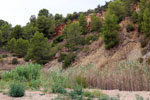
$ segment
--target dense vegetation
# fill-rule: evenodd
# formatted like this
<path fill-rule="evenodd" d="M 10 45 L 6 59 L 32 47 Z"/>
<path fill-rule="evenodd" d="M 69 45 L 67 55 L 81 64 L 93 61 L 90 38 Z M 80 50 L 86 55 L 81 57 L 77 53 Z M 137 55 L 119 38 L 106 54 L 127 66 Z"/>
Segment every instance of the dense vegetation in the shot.
<path fill-rule="evenodd" d="M 55 54 L 59 51 L 64 47 L 68 48 L 70 53 L 75 51 L 79 49 L 83 45 L 89 44 L 90 39 L 89 41 L 91 34 L 90 36 L 89 33 L 94 34 L 94 33 L 99 34 L 95 36 L 102 36 L 103 40 L 104 40 L 105 46 L 106 49 L 110 49 L 117 45 L 119 42 L 119 22 L 120 22 L 126 17 L 131 17 L 131 18 L 133 22 L 131 22 L 127 25 L 127 31 L 133 31 L 134 29 L 134 24 L 132 23 L 135 23 L 139 25 L 139 31 L 145 34 L 145 38 L 150 36 L 149 29 L 150 27 L 149 22 L 150 24 L 149 13 L 150 9 L 149 4 L 149 0 L 115 0 L 113 1 L 107 2 L 106 5 L 102 6 L 98 6 L 97 8 L 93 10 L 89 10 L 86 12 L 81 12 L 77 13 L 69 14 L 65 17 L 64 17 L 60 14 L 53 15 L 46 9 L 41 9 L 39 12 L 38 16 L 32 15 L 30 18 L 30 22 L 29 22 L 24 26 L 17 25 L 13 28 L 8 22 L 1 20 L 0 21 L 0 47 L 6 48 L 12 53 L 16 56 L 21 57 L 25 57 L 26 62 L 27 61 L 32 60 L 32 61 L 40 64 L 44 64 L 55 57 Z M 56 27 L 62 24 L 65 24 L 65 27 L 63 31 L 63 35 L 62 36 L 56 35 Z M 103 21 L 103 19 L 98 17 L 96 13 L 103 13 L 101 12 L 106 11 L 105 16 Z M 93 13 L 91 17 L 91 22 L 87 24 L 86 17 L 87 15 Z M 66 44 L 61 47 L 61 48 L 57 48 L 60 42 L 64 42 L 62 41 L 67 40 Z M 139 6 L 140 10 L 138 11 L 137 12 L 134 6 L 139 2 Z M 69 63 L 68 66 L 70 65 Z"/>
<path fill-rule="evenodd" d="M 32 63 L 38 63 L 38 64 L 26 64 L 23 68 L 20 64 L 16 69 L 2 73 L 1 77 L 0 84 L 4 85 L 4 88 L 11 84 L 10 91 L 10 96 L 23 96 L 26 88 L 39 90 L 37 89 L 43 88 L 42 91 L 46 92 L 61 93 L 60 97 L 55 99 L 58 100 L 62 98 L 66 98 L 78 100 L 83 100 L 84 97 L 94 98 L 95 97 L 100 99 L 98 100 L 118 100 L 120 99 L 111 98 L 106 95 L 99 93 L 101 92 L 96 93 L 87 91 L 83 91 L 82 88 L 90 88 L 113 89 L 126 90 L 133 91 L 150 90 L 150 81 L 149 67 L 146 63 L 141 64 L 143 60 L 142 57 L 139 62 L 132 62 L 128 61 L 120 64 L 116 64 L 117 67 L 113 68 L 109 68 L 109 65 L 103 68 L 97 69 L 90 65 L 77 68 L 78 67 L 70 67 L 76 59 L 78 53 L 82 50 L 88 45 L 97 40 L 101 37 L 105 45 L 105 49 L 110 50 L 114 48 L 121 44 L 120 39 L 122 33 L 120 31 L 122 27 L 119 23 L 127 19 L 132 20 L 126 24 L 125 28 L 128 33 L 132 32 L 138 28 L 138 35 L 144 36 L 144 40 L 140 43 L 143 49 L 142 54 L 146 54 L 147 50 L 146 46 L 148 43 L 150 36 L 150 0 L 115 0 L 107 3 L 103 6 L 99 6 L 93 10 L 89 10 L 86 12 L 75 12 L 64 17 L 60 14 L 53 15 L 46 9 L 40 10 L 38 16 L 32 15 L 29 22 L 24 26 L 17 25 L 13 27 L 7 21 L 0 20 L 0 48 L 7 50 L 15 56 L 24 58 L 25 61 L 32 61 Z M 43 74 L 41 70 L 41 65 L 37 65 L 40 64 L 45 64 L 52 60 L 58 58 L 58 62 L 62 62 L 62 69 L 58 67 L 58 70 Z M 57 27 L 63 27 L 62 34 L 57 34 Z M 14 58 L 11 63 L 14 64 L 18 64 L 18 60 Z M 3 62 L 2 58 L 9 56 L 4 55 L 0 58 L 0 62 Z M 91 20 L 89 23 L 86 18 L 90 16 Z M 104 11 L 104 18 L 100 17 L 99 14 L 103 14 Z M 66 88 L 72 89 L 72 91 L 67 92 Z M 22 84 L 13 84 L 19 82 Z M 147 62 L 150 63 L 150 58 Z M 12 85 L 12 80 L 14 82 Z"/>
<path fill-rule="evenodd" d="M 97 100 L 118 100 L 120 99 L 119 95 L 115 97 L 110 97 L 100 91 L 97 90 L 93 91 L 84 90 L 83 88 L 92 88 L 96 87 L 103 89 L 115 89 L 124 90 L 135 91 L 133 90 L 140 91 L 145 90 L 149 91 L 150 87 L 149 78 L 149 73 L 147 70 L 148 67 L 145 63 L 144 66 L 138 62 L 133 62 L 127 61 L 116 65 L 118 66 L 114 68 L 108 68 L 109 66 L 105 68 L 101 68 L 101 69 L 98 73 L 98 69 L 96 68 L 91 64 L 87 66 L 73 67 L 69 68 L 66 70 L 62 70 L 62 69 L 58 67 L 55 71 L 51 71 L 48 73 L 42 73 L 41 70 L 41 65 L 35 64 L 27 64 L 23 67 L 24 66 L 17 66 L 17 68 L 9 72 L 3 72 L 1 76 L 0 85 L 0 89 L 4 89 L 9 88 L 10 85 L 9 95 L 15 97 L 19 97 L 23 96 L 26 89 L 36 90 L 40 90 L 44 92 L 51 93 L 57 93 L 59 94 L 56 100 L 60 100 L 62 99 L 67 100 L 68 97 L 72 100 L 88 100 L 94 98 L 100 98 Z M 138 96 L 137 95 L 137 100 L 145 100 L 143 99 L 138 99 L 143 97 Z M 142 72 L 144 74 L 139 74 Z M 100 82 L 102 84 L 97 84 Z M 110 72 L 112 73 L 107 73 Z M 94 79 L 95 81 L 92 80 Z"/>

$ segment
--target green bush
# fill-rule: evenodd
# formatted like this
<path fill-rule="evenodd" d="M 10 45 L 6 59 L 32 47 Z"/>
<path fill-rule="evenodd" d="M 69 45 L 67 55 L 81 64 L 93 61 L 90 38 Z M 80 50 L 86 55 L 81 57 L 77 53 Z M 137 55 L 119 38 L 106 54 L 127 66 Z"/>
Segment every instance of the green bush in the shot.
<path fill-rule="evenodd" d="M 2 58 L 7 58 L 8 56 L 9 55 L 6 54 L 2 55 Z"/>
<path fill-rule="evenodd" d="M 62 88 L 60 89 L 64 88 L 62 89 L 68 88 L 72 88 L 74 86 L 74 82 L 72 81 L 71 74 L 67 75 L 69 74 L 65 74 L 61 67 L 57 67 L 59 68 L 54 71 L 49 72 L 51 73 L 44 74 L 44 76 L 42 76 L 42 81 L 41 85 L 42 83 L 44 87 L 44 91 L 47 91 L 52 92 L 54 89 L 54 91 L 57 90 L 57 88 Z M 46 88 L 49 87 L 51 88 Z M 56 89 L 55 88 L 56 86 Z"/>
<path fill-rule="evenodd" d="M 75 79 L 78 85 L 82 86 L 83 88 L 87 88 L 88 86 L 87 79 L 85 77 L 81 76 L 81 74 L 77 75 Z"/>
<path fill-rule="evenodd" d="M 96 97 L 106 97 L 107 95 L 102 93 L 102 92 L 96 90 L 91 93 Z"/>
<path fill-rule="evenodd" d="M 83 96 L 88 97 L 89 97 L 93 98 L 94 96 L 91 92 L 87 91 L 84 91 L 83 94 Z"/>
<path fill-rule="evenodd" d="M 68 55 L 65 53 L 61 53 L 58 59 L 59 62 L 61 62 L 65 60 L 65 57 Z"/>
<path fill-rule="evenodd" d="M 5 80 L 14 80 L 23 81 L 27 81 L 36 80 L 40 78 L 41 72 L 40 73 L 41 69 L 41 65 L 35 64 L 28 64 L 24 65 L 24 67 L 20 65 L 16 67 L 17 68 L 10 71 L 11 72 L 7 71 L 2 73 L 2 79 Z"/>
<path fill-rule="evenodd" d="M 142 96 L 136 95 L 136 100 L 149 100 L 149 98 L 144 99 Z"/>
<path fill-rule="evenodd" d="M 61 93 L 62 94 L 67 93 L 67 92 L 64 87 L 63 87 L 59 85 L 55 84 L 51 86 L 53 87 L 51 88 L 53 93 Z"/>
<path fill-rule="evenodd" d="M 14 64 L 18 64 L 19 63 L 17 59 L 18 58 L 13 58 L 11 63 Z"/>
<path fill-rule="evenodd" d="M 74 100 L 83 100 L 83 92 L 82 88 L 75 88 L 73 91 L 69 92 L 69 96 Z"/>
<path fill-rule="evenodd" d="M 76 55 L 73 53 L 69 53 L 71 54 L 68 54 L 65 58 L 63 66 L 65 68 L 69 67 L 71 64 L 75 59 Z"/>
<path fill-rule="evenodd" d="M 110 97 L 105 94 L 104 94 L 99 91 L 95 91 L 91 92 L 87 91 L 83 91 L 83 89 L 79 87 L 77 87 L 75 88 L 66 94 L 62 94 L 57 96 L 58 97 L 54 99 L 57 100 L 94 100 L 92 99 L 101 100 L 120 100 L 119 96 L 114 97 Z"/>
<path fill-rule="evenodd" d="M 94 35 L 86 35 L 85 40 L 85 44 L 91 44 L 91 42 L 98 40 L 99 36 L 98 34 Z"/>
<path fill-rule="evenodd" d="M 133 24 L 132 23 L 128 23 L 126 27 L 127 32 L 134 31 L 134 29 L 135 29 Z"/>
<path fill-rule="evenodd" d="M 69 84 L 65 82 L 67 81 L 68 83 L 68 79 L 66 79 L 66 78 L 63 74 L 62 76 L 60 71 L 56 72 L 54 72 L 56 71 L 52 72 L 47 76 L 49 76 L 49 80 L 51 85 L 50 84 L 51 90 L 51 92 L 56 93 L 64 93 L 68 92 L 65 90 L 66 86 L 69 86 L 66 84 Z M 47 86 L 46 85 L 46 87 L 47 87 Z"/>
<path fill-rule="evenodd" d="M 70 98 L 64 95 L 60 94 L 55 98 L 52 100 L 70 100 Z"/>
<path fill-rule="evenodd" d="M 94 97 L 103 98 L 109 97 L 107 95 L 102 93 L 99 91 L 95 91 L 97 90 L 90 92 L 89 91 L 85 91 L 83 92 L 83 96 L 87 97 L 96 98 Z M 106 100 L 108 100 L 107 98 Z M 103 99 L 102 98 L 102 100 L 103 100 Z"/>
<path fill-rule="evenodd" d="M 14 83 L 10 85 L 9 95 L 13 97 L 20 97 L 24 96 L 25 92 L 25 89 L 23 85 L 19 83 Z"/>
<path fill-rule="evenodd" d="M 27 55 L 24 57 L 24 59 L 27 63 L 29 61 L 31 57 Z"/>
<path fill-rule="evenodd" d="M 29 86 L 32 90 L 36 90 L 40 88 L 41 81 L 39 80 L 32 80 L 29 82 Z"/>
<path fill-rule="evenodd" d="M 54 45 L 55 44 L 62 42 L 64 40 L 64 36 L 62 34 L 61 36 L 57 36 L 53 41 Z"/>
<path fill-rule="evenodd" d="M 110 96 L 105 96 L 103 97 L 99 97 L 98 100 L 113 100 L 115 99 L 108 97 Z"/>

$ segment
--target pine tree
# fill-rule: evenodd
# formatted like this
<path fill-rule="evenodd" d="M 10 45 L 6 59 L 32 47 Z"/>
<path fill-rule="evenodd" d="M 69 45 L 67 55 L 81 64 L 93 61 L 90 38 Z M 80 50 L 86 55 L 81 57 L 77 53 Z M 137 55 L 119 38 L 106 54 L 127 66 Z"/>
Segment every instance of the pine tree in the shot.
<path fill-rule="evenodd" d="M 133 22 L 133 23 L 137 23 L 138 21 L 138 13 L 135 11 L 134 11 L 131 17 Z"/>
<path fill-rule="evenodd" d="M 11 31 L 11 25 L 6 22 L 5 24 L 4 22 L 4 24 L 0 26 L 0 30 L 2 31 L 3 42 L 4 46 L 8 41 L 8 36 L 10 35 Z"/>
<path fill-rule="evenodd" d="M 87 34 L 87 22 L 86 17 L 82 14 L 81 14 L 78 19 L 79 21 L 80 27 L 81 25 L 82 34 Z"/>
<path fill-rule="evenodd" d="M 13 38 L 9 41 L 8 42 L 7 47 L 10 52 L 14 52 L 16 43 L 16 39 L 14 38 Z"/>
<path fill-rule="evenodd" d="M 102 26 L 102 23 L 99 17 L 95 16 L 97 15 L 95 14 L 91 16 L 91 24 L 90 22 L 91 28 L 92 33 L 94 31 L 99 32 Z"/>
<path fill-rule="evenodd" d="M 72 49 L 73 49 L 77 46 L 76 45 L 80 44 L 81 40 L 81 28 L 79 24 L 80 23 L 75 22 L 75 23 L 70 24 L 66 26 L 64 30 L 64 34 L 66 38 L 67 42 L 67 46 Z"/>
<path fill-rule="evenodd" d="M 55 21 L 52 19 L 48 18 L 44 16 L 39 16 L 37 20 L 36 26 L 37 26 L 39 32 L 44 34 L 45 37 L 50 38 L 54 35 L 55 31 Z"/>
<path fill-rule="evenodd" d="M 2 47 L 3 38 L 2 35 L 2 31 L 0 29 L 0 47 Z"/>
<path fill-rule="evenodd" d="M 146 8 L 149 8 L 150 10 L 150 0 L 140 0 L 139 6 L 140 10 L 138 13 L 138 19 L 139 23 L 143 21 L 143 19 L 144 13 Z"/>
<path fill-rule="evenodd" d="M 39 63 L 40 64 L 44 64 L 48 62 L 50 58 L 50 46 L 48 42 L 48 39 L 44 37 L 44 35 L 42 33 L 36 32 L 30 42 L 28 52 L 25 58 L 27 60 L 31 59 L 35 62 Z"/>
<path fill-rule="evenodd" d="M 24 39 L 29 40 L 33 37 L 34 33 L 37 31 L 37 27 L 34 26 L 34 23 L 28 23 L 24 28 L 23 26 L 24 34 Z"/>
<path fill-rule="evenodd" d="M 113 47 L 119 42 L 118 33 L 117 31 L 113 31 L 108 30 L 104 31 L 103 35 L 104 33 L 104 38 L 105 48 L 108 49 L 112 48 Z"/>
<path fill-rule="evenodd" d="M 63 15 L 59 14 L 55 14 L 54 18 L 55 20 L 56 26 L 58 26 L 58 25 L 63 23 L 64 21 Z"/>
<path fill-rule="evenodd" d="M 38 16 L 42 16 L 49 17 L 49 11 L 48 10 L 44 8 L 45 9 L 41 9 L 39 12 Z"/>
<path fill-rule="evenodd" d="M 103 39 L 105 44 L 105 48 L 108 49 L 109 49 L 115 46 L 119 41 L 119 35 L 117 31 L 119 27 L 117 23 L 118 21 L 118 20 L 117 16 L 113 15 L 112 15 L 108 13 L 105 17 L 105 24 L 103 26 Z"/>
<path fill-rule="evenodd" d="M 108 12 L 117 16 L 118 16 L 119 20 L 118 19 L 119 23 L 122 19 L 123 21 L 123 19 L 126 15 L 126 10 L 125 3 L 120 0 L 114 0 L 113 2 L 109 3 L 107 12 Z"/>
<path fill-rule="evenodd" d="M 125 6 L 126 16 L 131 16 L 134 10 L 134 7 L 133 6 L 139 1 L 137 0 L 119 0 L 123 2 Z"/>
<path fill-rule="evenodd" d="M 27 49 L 28 51 L 29 44 L 28 40 L 24 40 L 21 38 L 17 40 L 15 44 L 15 48 L 14 51 L 15 55 L 19 57 L 24 57 L 27 53 Z"/>
<path fill-rule="evenodd" d="M 10 33 L 10 38 L 15 38 L 16 39 L 23 38 L 23 30 L 21 26 L 20 25 L 16 25 L 12 30 L 11 35 Z"/>
<path fill-rule="evenodd" d="M 142 25 L 142 32 L 144 32 L 146 37 L 150 37 L 150 9 L 148 8 L 146 8 L 144 13 Z"/>
<path fill-rule="evenodd" d="M 113 31 L 118 29 L 119 27 L 118 23 L 117 25 L 119 19 L 118 18 L 116 15 L 109 13 L 108 12 L 105 16 L 105 22 L 103 26 L 105 26 L 103 28 L 104 30 L 108 30 Z"/>

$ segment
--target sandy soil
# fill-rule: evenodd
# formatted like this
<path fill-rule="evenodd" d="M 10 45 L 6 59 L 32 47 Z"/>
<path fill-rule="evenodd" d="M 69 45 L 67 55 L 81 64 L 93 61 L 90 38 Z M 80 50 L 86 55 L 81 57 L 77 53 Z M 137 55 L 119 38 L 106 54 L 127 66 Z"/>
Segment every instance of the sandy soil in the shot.
<path fill-rule="evenodd" d="M 26 93 L 24 97 L 18 98 L 13 98 L 7 95 L 5 95 L 2 93 L 0 93 L 0 100 L 52 100 L 57 97 L 57 94 L 45 94 L 41 92 L 37 91 L 26 91 Z M 121 100 L 136 100 L 136 95 L 138 95 L 144 97 L 144 99 L 150 98 L 150 92 L 143 91 L 139 91 L 131 92 L 127 91 L 111 90 L 102 90 L 100 91 L 112 97 L 114 97 L 118 95 L 119 93 L 120 99 Z M 90 89 L 92 90 L 88 90 L 90 91 L 94 91 L 94 89 Z"/>
<path fill-rule="evenodd" d="M 45 94 L 41 92 L 37 91 L 26 91 L 25 96 L 20 98 L 13 98 L 7 95 L 5 95 L 2 93 L 0 93 L 0 100 L 52 100 L 58 96 L 55 94 Z"/>
<path fill-rule="evenodd" d="M 144 97 L 144 99 L 145 99 L 149 98 L 150 100 L 150 92 L 142 91 L 133 91 L 135 92 L 131 91 L 133 92 L 126 91 L 112 90 L 103 90 L 102 92 L 108 95 L 113 97 L 114 96 L 115 96 L 119 94 L 120 98 L 120 100 L 136 100 L 136 95 L 138 95 Z"/>
<path fill-rule="evenodd" d="M 94 90 L 99 91 L 100 91 L 105 94 L 109 95 L 111 97 L 117 97 L 118 94 L 120 96 L 120 100 L 136 100 L 136 95 L 143 97 L 144 99 L 145 100 L 149 98 L 150 100 L 150 90 L 149 92 L 147 91 L 131 91 L 133 92 L 129 91 L 125 91 L 113 90 L 103 90 L 91 89 L 87 91 L 96 91 Z"/>

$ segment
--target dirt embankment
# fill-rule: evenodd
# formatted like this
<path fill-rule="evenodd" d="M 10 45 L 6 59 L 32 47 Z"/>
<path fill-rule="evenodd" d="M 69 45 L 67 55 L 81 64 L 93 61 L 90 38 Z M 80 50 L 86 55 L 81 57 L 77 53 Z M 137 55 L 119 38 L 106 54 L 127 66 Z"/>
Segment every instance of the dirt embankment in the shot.
<path fill-rule="evenodd" d="M 78 56 L 77 60 L 74 65 L 78 65 L 78 66 L 82 65 L 86 65 L 90 63 L 91 63 L 98 67 L 102 67 L 106 65 L 112 66 L 113 64 L 114 63 L 123 61 L 127 59 L 130 60 L 136 60 L 141 57 L 142 57 L 141 50 L 141 44 L 139 39 L 138 34 L 137 26 L 135 24 L 135 30 L 131 32 L 127 32 L 126 29 L 127 22 L 128 22 L 131 20 L 127 18 L 125 20 L 120 23 L 121 29 L 119 33 L 120 33 L 120 43 L 115 47 L 109 50 L 106 50 L 104 46 L 104 44 L 101 37 L 100 37 L 98 41 L 96 41 L 90 45 L 89 46 L 89 51 L 86 56 L 84 56 L 81 54 L 79 54 L 83 56 Z"/>

